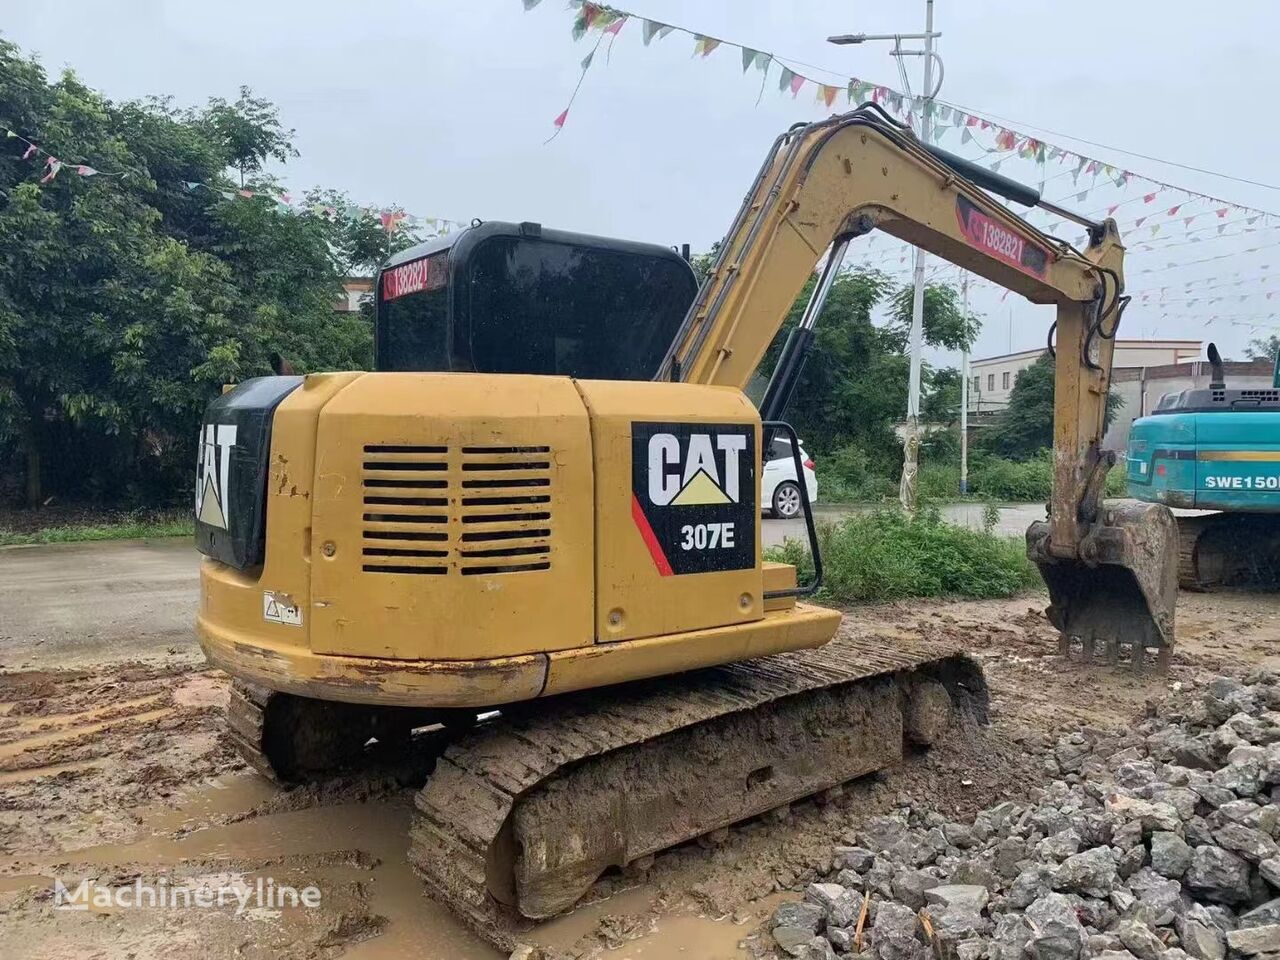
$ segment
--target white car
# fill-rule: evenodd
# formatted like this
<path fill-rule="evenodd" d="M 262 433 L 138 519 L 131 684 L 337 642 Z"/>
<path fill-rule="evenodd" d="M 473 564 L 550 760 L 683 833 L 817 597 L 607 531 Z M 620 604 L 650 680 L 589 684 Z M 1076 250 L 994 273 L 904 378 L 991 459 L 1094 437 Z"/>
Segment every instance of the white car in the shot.
<path fill-rule="evenodd" d="M 761 507 L 770 510 L 775 518 L 790 519 L 799 516 L 802 510 L 800 487 L 797 480 L 790 439 L 776 438 L 772 443 L 764 466 L 761 488 Z M 809 502 L 816 503 L 818 491 L 815 464 L 801 445 L 800 455 Z"/>

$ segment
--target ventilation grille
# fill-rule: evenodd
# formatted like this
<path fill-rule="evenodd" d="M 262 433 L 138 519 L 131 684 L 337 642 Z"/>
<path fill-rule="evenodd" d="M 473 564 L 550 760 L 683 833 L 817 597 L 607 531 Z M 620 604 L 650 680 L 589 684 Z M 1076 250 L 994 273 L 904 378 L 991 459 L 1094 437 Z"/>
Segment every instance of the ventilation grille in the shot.
<path fill-rule="evenodd" d="M 463 575 L 498 574 L 549 569 L 552 533 L 550 448 L 545 446 L 464 446 L 461 459 L 460 538 L 457 550 L 459 572 Z"/>
<path fill-rule="evenodd" d="M 447 446 L 365 445 L 363 449 L 362 476 L 362 508 L 363 512 L 362 569 L 367 572 L 425 575 L 445 575 L 448 570 L 449 546 L 449 490 Z"/>
<path fill-rule="evenodd" d="M 462 576 L 509 574 L 550 569 L 552 526 L 551 452 L 548 446 L 468 446 L 461 449 L 460 472 L 451 472 L 448 446 L 364 445 L 362 467 L 362 568 L 365 572 L 418 575 L 448 575 L 452 569 Z"/>
<path fill-rule="evenodd" d="M 1280 401 L 1280 390 L 1270 389 L 1245 389 L 1240 391 L 1241 399 L 1254 400 L 1266 402 L 1275 402 Z"/>

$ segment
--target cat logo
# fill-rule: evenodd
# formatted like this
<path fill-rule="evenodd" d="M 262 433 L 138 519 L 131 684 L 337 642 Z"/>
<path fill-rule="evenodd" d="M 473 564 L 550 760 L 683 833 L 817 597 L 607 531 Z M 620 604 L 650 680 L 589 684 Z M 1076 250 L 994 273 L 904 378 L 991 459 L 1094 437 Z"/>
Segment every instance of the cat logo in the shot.
<path fill-rule="evenodd" d="M 674 576 L 751 568 L 756 562 L 756 432 L 753 424 L 671 423 L 632 422 L 632 517 L 641 539 L 661 576 Z"/>
<path fill-rule="evenodd" d="M 218 425 L 211 424 L 203 426 L 199 440 L 195 509 L 196 519 L 206 525 L 228 530 L 230 519 L 226 494 L 229 488 L 228 484 L 232 449 L 235 445 L 237 430 L 235 425 Z"/>
<path fill-rule="evenodd" d="M 740 497 L 739 459 L 747 446 L 747 436 L 742 432 L 726 434 L 691 433 L 683 449 L 679 439 L 673 433 L 655 433 L 648 440 L 648 476 L 649 500 L 656 506 L 676 505 L 681 506 L 739 503 Z"/>

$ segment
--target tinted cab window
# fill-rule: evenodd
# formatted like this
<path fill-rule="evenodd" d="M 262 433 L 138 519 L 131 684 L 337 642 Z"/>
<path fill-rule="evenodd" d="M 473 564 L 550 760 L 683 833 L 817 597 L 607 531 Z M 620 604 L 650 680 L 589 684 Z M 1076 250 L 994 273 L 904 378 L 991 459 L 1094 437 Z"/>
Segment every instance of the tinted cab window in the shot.
<path fill-rule="evenodd" d="M 447 275 L 447 250 L 400 265 L 384 272 L 380 281 L 377 330 L 377 366 L 378 370 L 431 372 L 449 370 L 448 340 L 449 322 Z"/>
<path fill-rule="evenodd" d="M 642 380 L 653 377 L 697 288 L 691 272 L 682 262 L 625 252 L 511 237 L 486 239 L 471 256 L 467 285 L 470 349 L 476 371 L 551 374 L 588 378 Z"/>

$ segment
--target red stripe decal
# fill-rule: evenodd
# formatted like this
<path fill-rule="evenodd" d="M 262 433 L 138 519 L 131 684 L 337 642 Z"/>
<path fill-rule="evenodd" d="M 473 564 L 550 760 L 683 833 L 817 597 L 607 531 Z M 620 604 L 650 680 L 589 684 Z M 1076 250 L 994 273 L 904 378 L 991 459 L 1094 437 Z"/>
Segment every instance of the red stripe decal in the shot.
<path fill-rule="evenodd" d="M 671 567 L 636 496 L 633 491 L 632 502 L 632 514 L 633 520 L 647 547 L 659 572 L 663 576 L 671 576 L 673 572 Z"/>

